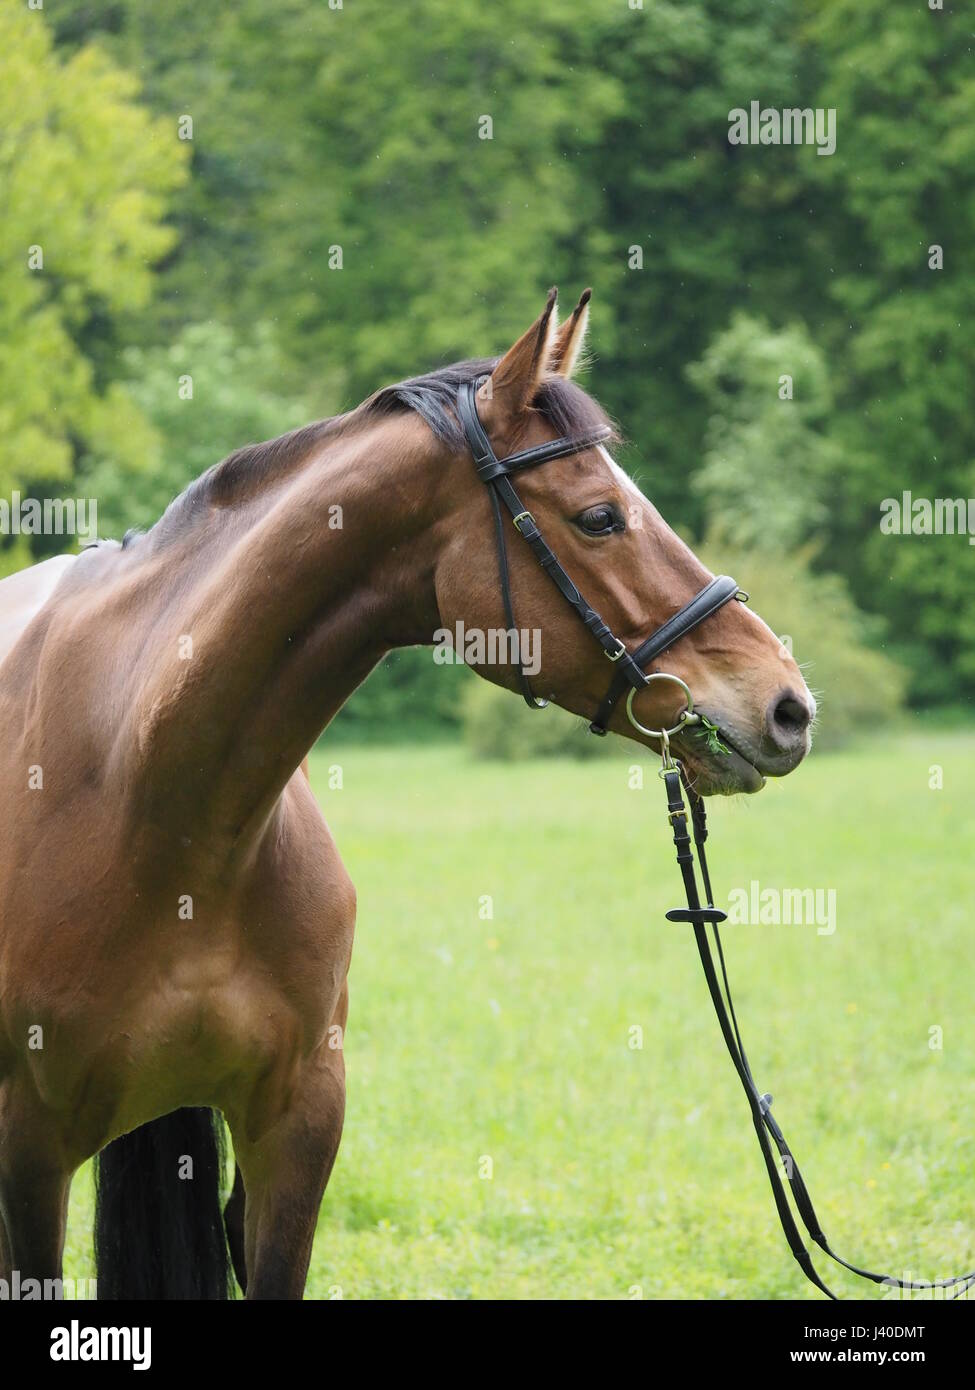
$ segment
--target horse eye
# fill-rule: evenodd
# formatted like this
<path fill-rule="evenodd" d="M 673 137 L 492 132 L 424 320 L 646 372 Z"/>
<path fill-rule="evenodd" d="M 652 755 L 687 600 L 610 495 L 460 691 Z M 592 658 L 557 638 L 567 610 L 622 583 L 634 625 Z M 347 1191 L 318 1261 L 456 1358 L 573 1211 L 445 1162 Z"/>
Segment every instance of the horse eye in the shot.
<path fill-rule="evenodd" d="M 616 531 L 621 531 L 625 529 L 622 519 L 616 508 L 607 504 L 593 507 L 588 509 L 575 518 L 575 523 L 585 534 L 593 536 L 604 536 Z"/>

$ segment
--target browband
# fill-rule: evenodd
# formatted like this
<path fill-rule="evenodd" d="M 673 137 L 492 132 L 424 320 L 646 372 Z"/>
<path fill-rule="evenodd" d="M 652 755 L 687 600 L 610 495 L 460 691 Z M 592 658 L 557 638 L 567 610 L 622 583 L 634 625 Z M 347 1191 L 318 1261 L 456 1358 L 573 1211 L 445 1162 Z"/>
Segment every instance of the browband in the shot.
<path fill-rule="evenodd" d="M 496 456 L 478 415 L 475 397 L 477 390 L 486 378 L 482 378 L 475 382 L 462 384 L 458 397 L 459 412 L 478 475 L 485 483 L 519 470 L 532 467 L 555 458 L 571 456 L 609 438 L 613 431 L 608 425 L 600 425 L 575 437 L 561 437 L 520 451 L 499 460 Z"/>

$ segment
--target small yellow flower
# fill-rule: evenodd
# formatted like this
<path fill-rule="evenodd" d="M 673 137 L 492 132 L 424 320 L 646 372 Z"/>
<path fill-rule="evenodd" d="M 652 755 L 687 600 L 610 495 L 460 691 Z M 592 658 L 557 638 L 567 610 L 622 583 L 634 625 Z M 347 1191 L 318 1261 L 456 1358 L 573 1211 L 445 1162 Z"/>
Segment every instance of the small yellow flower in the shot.
<path fill-rule="evenodd" d="M 499 946 L 499 940 L 495 937 L 487 938 L 486 944 L 487 948 L 492 951 L 496 951 Z"/>
<path fill-rule="evenodd" d="M 855 1002 L 847 1003 L 846 1010 L 846 1014 L 856 1014 L 858 1006 Z"/>

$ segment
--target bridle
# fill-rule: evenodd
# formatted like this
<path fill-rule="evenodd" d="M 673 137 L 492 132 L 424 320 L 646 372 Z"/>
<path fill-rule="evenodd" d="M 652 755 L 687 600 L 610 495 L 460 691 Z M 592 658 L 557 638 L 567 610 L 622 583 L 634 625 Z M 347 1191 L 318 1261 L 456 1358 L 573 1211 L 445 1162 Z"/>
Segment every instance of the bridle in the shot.
<path fill-rule="evenodd" d="M 734 598 L 746 598 L 733 578 L 717 576 L 631 653 L 582 595 L 541 534 L 531 512 L 524 507 L 509 475 L 587 450 L 608 439 L 613 431 L 605 424 L 575 436 L 558 438 L 498 459 L 477 413 L 476 392 L 487 378 L 461 384 L 457 399 L 458 412 L 479 478 L 487 485 L 494 516 L 501 591 L 508 628 L 517 631 L 510 585 L 503 508 L 510 513 L 513 526 L 529 546 L 538 562 L 595 638 L 615 668 L 606 693 L 590 725 L 590 732 L 604 736 L 616 706 L 629 685 L 627 713 L 634 726 L 646 734 L 668 737 L 700 721 L 687 686 L 679 678 L 663 673 L 647 674 L 642 668 Z M 657 679 L 672 680 L 681 686 L 688 704 L 676 725 L 668 730 L 648 730 L 636 720 L 632 710 L 633 694 Z M 530 708 L 543 708 L 548 702 L 536 697 L 520 661 L 517 668 L 523 696 Z"/>
<path fill-rule="evenodd" d="M 644 667 L 733 599 L 748 600 L 735 581 L 725 575 L 714 579 L 631 653 L 582 595 L 540 533 L 532 513 L 524 507 L 509 475 L 584 451 L 606 440 L 612 432 L 605 424 L 571 437 L 561 437 L 498 459 L 477 413 L 476 392 L 487 378 L 461 384 L 458 394 L 458 412 L 479 478 L 487 485 L 494 515 L 502 599 L 508 627 L 517 632 L 508 570 L 504 509 L 542 567 L 601 646 L 615 668 L 606 693 L 590 725 L 591 732 L 603 736 L 619 700 L 629 685 L 626 709 L 631 723 L 641 732 L 659 740 L 668 816 L 685 891 L 686 907 L 667 911 L 667 921 L 691 925 L 722 1035 L 743 1088 L 769 1178 L 782 1230 L 793 1254 L 807 1278 L 832 1300 L 837 1297 L 818 1275 L 795 1220 L 787 1195 L 790 1191 L 808 1237 L 829 1257 L 853 1274 L 878 1284 L 912 1290 L 960 1287 L 952 1297 L 962 1297 L 975 1282 L 975 1272 L 939 1281 L 909 1281 L 859 1268 L 834 1252 L 823 1232 L 805 1182 L 783 1132 L 771 1114 L 772 1096 L 758 1090 L 740 1037 L 718 926 L 728 915 L 715 907 L 705 850 L 708 831 L 703 799 L 694 791 L 670 749 L 670 737 L 705 719 L 694 711 L 692 693 L 681 679 L 667 672 L 646 673 Z M 655 680 L 673 681 L 685 693 L 686 707 L 672 728 L 655 730 L 638 723 L 632 708 L 634 695 Z M 517 669 L 524 699 L 534 709 L 549 703 L 536 697 L 521 663 Z M 695 849 L 706 900 L 702 907 L 695 865 Z M 712 953 L 708 928 L 713 937 L 718 966 Z"/>

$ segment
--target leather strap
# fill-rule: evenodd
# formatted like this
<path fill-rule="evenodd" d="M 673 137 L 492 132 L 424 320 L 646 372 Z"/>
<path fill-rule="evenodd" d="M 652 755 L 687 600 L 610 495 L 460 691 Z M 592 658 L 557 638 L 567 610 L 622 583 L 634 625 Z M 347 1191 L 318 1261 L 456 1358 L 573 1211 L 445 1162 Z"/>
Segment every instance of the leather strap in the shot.
<path fill-rule="evenodd" d="M 611 659 L 620 663 L 624 673 L 624 681 L 639 687 L 646 683 L 645 676 L 629 655 L 625 646 L 583 596 L 542 535 L 531 513 L 524 506 L 508 475 L 512 471 L 536 466 L 551 459 L 565 457 L 589 448 L 612 433 L 606 425 L 573 437 L 560 437 L 498 460 L 481 422 L 476 408 L 476 392 L 482 381 L 462 383 L 458 393 L 458 412 L 478 474 L 489 488 L 495 520 L 500 584 L 506 619 L 510 630 L 517 631 L 510 585 L 504 529 L 501 520 L 501 504 L 506 508 L 516 529 L 528 544 L 538 562 Z M 543 708 L 548 701 L 537 699 L 522 665 L 519 661 L 518 674 L 524 700 L 533 708 Z"/>
<path fill-rule="evenodd" d="M 822 1230 L 808 1190 L 786 1138 L 771 1113 L 772 1095 L 759 1093 L 744 1049 L 733 1002 L 718 925 L 727 915 L 715 908 L 705 849 L 707 836 L 706 815 L 703 800 L 690 788 L 678 763 L 662 771 L 678 863 L 683 879 L 688 909 L 674 909 L 666 914 L 670 921 L 691 922 L 709 991 L 724 1041 L 746 1096 L 769 1179 L 782 1229 L 794 1257 L 808 1279 L 832 1300 L 838 1298 L 817 1273 L 793 1215 L 774 1150 L 778 1150 L 795 1206 L 809 1237 L 827 1256 L 854 1274 L 875 1283 L 914 1290 L 958 1287 L 952 1298 L 961 1297 L 975 1282 L 975 1272 L 940 1281 L 909 1281 L 863 1269 L 843 1259 L 832 1250 Z M 690 804 L 695 846 L 707 903 L 701 908 L 682 786 Z M 710 924 L 720 965 L 720 983 L 707 933 Z"/>
<path fill-rule="evenodd" d="M 490 486 L 489 491 L 495 525 L 500 584 L 507 626 L 510 632 L 517 631 L 513 608 L 508 567 L 504 521 L 500 497 L 496 488 Z M 544 708 L 549 701 L 536 698 L 522 664 L 519 661 L 517 669 L 522 695 L 528 705 L 533 708 Z"/>
<path fill-rule="evenodd" d="M 544 539 L 531 513 L 525 510 L 517 493 L 506 476 L 494 480 L 493 489 L 501 498 L 512 517 L 516 528 L 528 544 L 538 562 L 609 656 L 625 667 L 633 667 L 633 673 L 628 678 L 639 687 L 645 684 L 645 677 L 630 657 L 621 641 L 616 637 L 597 611 L 590 606 Z"/>
<path fill-rule="evenodd" d="M 641 688 L 648 682 L 642 667 L 740 593 L 736 581 L 724 575 L 713 580 L 632 653 L 587 602 L 542 535 L 530 511 L 524 507 L 509 474 L 583 451 L 609 437 L 611 430 L 603 424 L 577 436 L 557 438 L 498 459 L 477 411 L 476 393 L 485 379 L 462 383 L 458 391 L 457 410 L 477 473 L 490 491 L 495 523 L 500 585 L 508 629 L 516 632 L 501 505 L 507 509 L 514 525 L 530 547 L 538 562 L 616 666 L 610 684 L 589 731 L 604 735 L 614 709 L 626 687 Z M 543 708 L 547 701 L 536 698 L 523 666 L 519 661 L 518 674 L 523 697 L 531 708 Z"/>
<path fill-rule="evenodd" d="M 564 437 L 537 445 L 508 456 L 502 461 L 497 462 L 497 468 L 507 474 L 536 466 L 541 463 L 554 459 L 571 455 L 589 448 L 609 438 L 612 432 L 608 426 L 604 425 L 570 438 Z"/>
<path fill-rule="evenodd" d="M 486 378 L 481 378 L 474 382 L 462 383 L 458 393 L 458 410 L 478 476 L 486 483 L 515 471 L 537 466 L 552 459 L 569 456 L 589 448 L 609 438 L 612 432 L 608 425 L 599 425 L 577 436 L 557 438 L 498 459 L 480 420 L 476 405 L 476 393 Z"/>
<path fill-rule="evenodd" d="M 741 592 L 736 581 L 728 576 L 717 576 L 638 647 L 631 658 L 641 669 Z M 626 680 L 616 673 L 590 727 L 590 731 L 601 736 L 605 734 L 614 709 L 626 689 Z"/>

